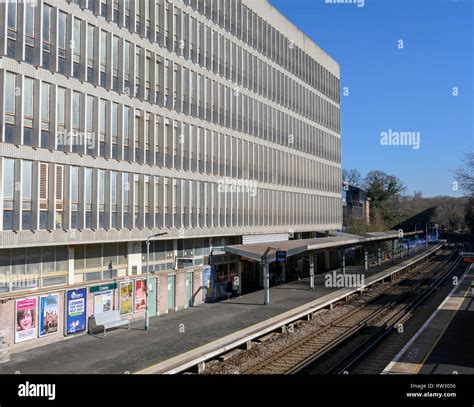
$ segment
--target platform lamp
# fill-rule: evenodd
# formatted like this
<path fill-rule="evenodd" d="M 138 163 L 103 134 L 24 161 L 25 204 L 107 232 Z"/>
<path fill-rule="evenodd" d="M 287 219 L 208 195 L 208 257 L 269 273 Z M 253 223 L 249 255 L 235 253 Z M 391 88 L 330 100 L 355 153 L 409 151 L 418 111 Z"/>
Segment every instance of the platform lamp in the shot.
<path fill-rule="evenodd" d="M 149 283 L 148 279 L 149 275 L 149 251 L 150 241 L 151 239 L 160 236 L 169 234 L 167 232 L 163 232 L 161 233 L 155 234 L 148 237 L 146 241 L 147 256 L 146 275 L 146 299 L 145 320 L 145 330 L 148 330 L 149 326 L 149 310 L 148 306 L 149 302 L 148 303 L 149 289 Z"/>

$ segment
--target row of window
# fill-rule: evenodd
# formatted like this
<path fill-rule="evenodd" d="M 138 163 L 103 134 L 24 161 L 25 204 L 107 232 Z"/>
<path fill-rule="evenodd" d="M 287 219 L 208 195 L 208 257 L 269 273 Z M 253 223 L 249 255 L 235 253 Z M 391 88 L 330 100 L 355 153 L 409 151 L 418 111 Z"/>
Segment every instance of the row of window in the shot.
<path fill-rule="evenodd" d="M 222 28 L 267 58 L 335 101 L 339 104 L 339 79 L 333 75 L 281 33 L 239 0 L 184 0 L 183 3 Z M 209 66 L 206 62 L 207 55 L 203 45 L 207 43 L 205 39 L 209 32 L 214 31 L 211 27 L 200 21 L 179 4 L 166 0 L 114 0 L 110 2 L 95 0 L 72 0 L 71 3 L 75 3 L 101 17 L 133 32 L 176 53 L 188 55 L 190 60 L 203 66 Z"/>
<path fill-rule="evenodd" d="M 17 248 L 0 250 L 0 293 L 60 285 L 95 281 L 120 277 L 127 275 L 129 247 L 126 242 L 80 245 L 69 248 L 65 246 Z M 150 241 L 149 271 L 170 271 L 176 268 L 176 259 L 185 258 L 191 260 L 186 266 L 202 266 L 204 262 L 204 256 L 208 256 L 210 252 L 210 239 L 206 238 L 190 239 Z M 73 260 L 74 280 L 68 281 L 69 258 Z M 146 264 L 147 260 L 145 243 L 142 247 L 142 265 Z M 232 238 L 223 238 L 223 245 L 227 242 L 236 243 Z M 131 274 L 136 275 L 138 270 L 131 269 Z"/>
<path fill-rule="evenodd" d="M 35 146 L 103 157 L 232 177 L 335 192 L 339 192 L 339 183 L 333 179 L 328 183 L 324 182 L 325 171 L 337 171 L 312 159 L 301 157 L 278 148 L 269 147 L 247 141 L 234 136 L 219 133 L 116 103 L 25 77 L 22 84 L 23 92 L 16 93 L 16 86 L 21 80 L 21 76 L 6 71 L 5 81 L 4 142 Z M 340 139 L 304 124 L 283 122 L 281 127 L 285 132 L 295 134 L 276 141 L 291 147 L 295 144 L 297 149 L 334 162 L 340 162 L 341 156 Z M 42 96 L 34 99 L 35 91 Z M 21 122 L 20 106 L 24 114 Z M 33 113 L 36 108 L 38 112 L 35 119 Z M 253 166 L 256 161 L 259 165 Z"/>
<path fill-rule="evenodd" d="M 41 63 L 43 67 L 70 76 L 110 89 L 165 106 L 178 109 L 182 107 L 179 98 L 183 97 L 183 103 L 191 105 L 187 114 L 193 114 L 194 93 L 197 99 L 202 95 L 201 105 L 204 105 L 204 95 L 207 91 L 208 107 L 210 107 L 210 94 L 219 83 L 209 78 L 163 59 L 152 51 L 151 47 L 147 50 L 75 17 L 70 16 L 62 11 L 58 12 L 58 39 L 55 44 L 49 44 L 49 30 L 46 36 L 48 41 L 44 40 L 45 28 L 43 24 L 43 45 L 40 59 L 34 55 L 40 52 L 39 42 L 35 45 L 34 16 L 43 17 L 49 27 L 51 7 L 44 3 L 43 14 L 39 14 L 39 8 L 26 4 L 26 14 L 31 19 L 24 28 L 31 31 L 32 38 L 25 31 L 25 38 L 30 38 L 31 46 L 26 45 L 24 60 L 34 64 Z M 204 30 L 203 41 L 207 45 L 204 63 L 208 69 L 227 77 L 238 86 L 242 86 L 336 131 L 340 131 L 338 108 L 325 100 L 309 89 L 297 83 L 284 74 L 215 32 L 207 38 Z M 9 3 L 9 20 L 7 55 L 17 58 L 23 59 L 16 46 L 18 38 L 22 33 L 17 30 L 15 3 Z M 57 45 L 57 67 L 51 63 L 51 55 L 55 55 L 54 45 Z M 325 82 L 322 69 L 318 69 L 316 76 L 317 81 Z M 184 47 L 179 47 L 179 51 L 184 57 L 188 42 L 184 39 Z M 197 91 L 197 83 L 201 84 L 201 92 Z M 328 112 L 322 116 L 321 111 Z M 326 120 L 326 115 L 331 117 Z"/>
<path fill-rule="evenodd" d="M 271 25 L 239 0 L 183 0 L 184 4 L 191 6 L 194 10 L 203 15 L 271 60 L 338 103 L 340 99 L 339 88 L 339 79 L 324 68 L 314 59 L 297 46 L 291 38 L 287 38 Z"/>
<path fill-rule="evenodd" d="M 58 246 L 56 247 L 36 247 L 24 248 L 4 249 L 0 250 L 0 293 L 12 291 L 66 284 L 68 275 L 68 246 Z"/>
<path fill-rule="evenodd" d="M 2 230 L 16 230 L 61 229 L 73 231 L 77 229 L 172 228 L 220 227 L 336 224 L 340 223 L 340 199 L 310 194 L 263 189 L 250 183 L 238 184 L 225 181 L 214 183 L 88 168 L 17 160 L 4 158 L 2 162 L 3 189 L 1 198 L 3 206 Z"/>

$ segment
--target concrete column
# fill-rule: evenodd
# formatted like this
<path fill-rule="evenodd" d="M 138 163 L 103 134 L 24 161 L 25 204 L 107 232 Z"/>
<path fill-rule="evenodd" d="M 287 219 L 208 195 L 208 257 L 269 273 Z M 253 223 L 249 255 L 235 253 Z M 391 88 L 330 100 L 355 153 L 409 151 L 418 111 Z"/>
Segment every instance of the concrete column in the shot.
<path fill-rule="evenodd" d="M 74 284 L 74 247 L 68 246 L 68 283 L 69 285 Z"/>
<path fill-rule="evenodd" d="M 316 255 L 315 253 L 311 253 L 309 254 L 310 268 L 310 290 L 314 290 L 314 284 L 315 266 L 316 262 L 315 261 Z"/>
<path fill-rule="evenodd" d="M 346 267 L 346 263 L 345 250 L 343 250 L 342 253 L 342 260 L 341 262 L 342 272 L 345 276 Z"/>
<path fill-rule="evenodd" d="M 269 305 L 270 303 L 270 291 L 269 293 L 270 287 L 269 268 L 269 264 L 265 262 L 264 265 L 264 305 Z"/>

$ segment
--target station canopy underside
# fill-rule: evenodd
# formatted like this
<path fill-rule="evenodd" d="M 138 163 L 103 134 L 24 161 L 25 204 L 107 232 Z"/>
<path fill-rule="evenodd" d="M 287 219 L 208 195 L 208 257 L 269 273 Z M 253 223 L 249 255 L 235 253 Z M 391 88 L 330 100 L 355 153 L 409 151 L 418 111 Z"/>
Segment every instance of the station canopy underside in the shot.
<path fill-rule="evenodd" d="M 307 252 L 311 252 L 345 248 L 398 239 L 400 234 L 396 231 L 389 231 L 385 232 L 374 232 L 368 233 L 364 236 L 355 235 L 339 232 L 330 232 L 330 236 L 318 238 L 295 240 L 277 241 L 248 244 L 232 245 L 223 247 L 225 252 L 237 255 L 254 260 L 258 262 L 262 262 L 262 257 L 267 249 L 271 247 L 266 257 L 266 263 L 274 262 L 276 250 L 285 251 L 288 257 Z M 421 231 L 404 233 L 404 237 L 425 233 Z"/>

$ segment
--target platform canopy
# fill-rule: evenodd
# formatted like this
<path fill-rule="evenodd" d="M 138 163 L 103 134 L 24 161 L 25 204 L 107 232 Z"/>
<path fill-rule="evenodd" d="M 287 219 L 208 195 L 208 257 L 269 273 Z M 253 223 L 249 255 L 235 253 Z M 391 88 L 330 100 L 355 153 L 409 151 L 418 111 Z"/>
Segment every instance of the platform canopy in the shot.
<path fill-rule="evenodd" d="M 364 236 L 355 235 L 339 232 L 331 232 L 330 236 L 310 239 L 291 240 L 276 242 L 275 241 L 250 244 L 232 245 L 224 247 L 225 252 L 237 255 L 260 262 L 264 254 L 269 247 L 271 248 L 266 257 L 267 263 L 274 262 L 276 250 L 286 251 L 287 257 L 311 251 L 320 251 L 332 249 L 338 249 L 385 241 L 398 239 L 399 235 L 397 231 L 388 231 L 386 232 L 376 232 L 368 233 Z M 414 232 L 404 233 L 404 237 L 424 233 L 420 231 Z"/>

